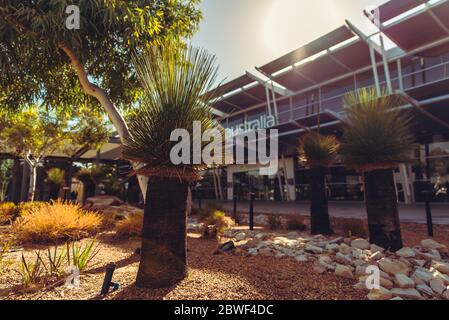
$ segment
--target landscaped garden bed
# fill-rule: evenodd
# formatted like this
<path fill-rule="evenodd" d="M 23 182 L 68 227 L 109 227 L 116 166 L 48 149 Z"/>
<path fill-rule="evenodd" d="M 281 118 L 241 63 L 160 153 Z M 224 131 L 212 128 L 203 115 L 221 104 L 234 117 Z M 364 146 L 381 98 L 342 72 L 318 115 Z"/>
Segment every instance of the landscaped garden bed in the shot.
<path fill-rule="evenodd" d="M 369 292 L 358 283 L 364 275 L 356 264 L 363 261 L 381 265 L 381 283 L 389 292 L 371 292 L 369 298 L 374 299 L 398 297 L 420 299 L 444 299 L 443 295 L 433 293 L 426 296 L 423 285 L 437 289 L 438 282 L 424 279 L 418 291 L 416 271 L 421 263 L 426 270 L 438 269 L 440 274 L 444 275 L 444 263 L 447 259 L 446 249 L 449 245 L 449 226 L 435 225 L 435 241 L 441 244 L 437 249 L 423 248 L 421 241 L 427 238 L 425 225 L 407 223 L 401 225 L 404 245 L 411 248 L 401 251 L 402 257 L 386 252 L 377 252 L 375 247 L 368 245 L 356 235 L 349 237 L 346 229 L 336 229 L 333 236 L 311 236 L 307 230 L 288 230 L 280 225 L 278 230 L 270 230 L 269 226 L 256 225 L 255 231 L 249 231 L 247 225 L 235 226 L 215 236 L 203 236 L 205 227 L 201 222 L 205 218 L 198 215 L 189 218 L 188 247 L 188 277 L 175 285 L 164 289 L 140 289 L 134 286 L 139 263 L 140 238 L 128 230 L 137 230 L 135 221 L 128 222 L 123 216 L 124 210 L 116 210 L 122 212 L 120 217 L 104 227 L 96 235 L 87 237 L 74 242 L 82 249 L 95 242 L 94 255 L 86 268 L 81 272 L 79 287 L 67 288 L 64 276 L 57 281 L 45 281 L 35 284 L 24 285 L 20 272 L 22 256 L 32 263 L 38 250 L 44 255 L 55 247 L 54 243 L 15 242 L 10 245 L 9 252 L 4 256 L 0 278 L 0 299 L 349 299 L 367 299 Z M 105 266 L 112 261 L 117 265 L 112 281 L 120 284 L 119 288 L 105 296 L 99 296 L 104 277 Z M 392 266 L 406 269 L 407 276 L 416 283 L 412 289 L 403 276 L 396 279 L 395 273 L 383 271 Z M 0 239 L 3 244 L 14 237 L 14 224 L 1 226 Z M 232 240 L 237 248 L 224 253 L 215 254 L 220 244 Z M 112 203 L 113 206 L 102 204 L 107 216 L 115 209 L 127 204 Z M 343 219 L 333 220 L 333 225 L 349 226 Z M 139 217 L 139 209 L 134 207 L 129 217 Z M 302 221 L 308 229 L 307 217 L 296 216 L 297 221 Z M 286 223 L 287 227 L 304 227 L 298 223 Z M 417 275 L 425 278 L 428 274 L 421 270 Z M 411 293 L 414 288 L 420 294 L 414 297 Z M 448 287 L 444 276 L 440 276 L 444 286 Z M 64 248 L 65 242 L 59 242 L 58 249 Z M 399 280 L 404 282 L 405 288 L 399 288 Z M 256 221 L 269 219 L 257 216 Z M 215 219 L 220 220 L 220 215 L 215 214 Z M 388 258 L 394 262 L 388 265 Z M 439 264 L 431 260 L 440 260 Z M 427 241 L 428 247 L 433 242 Z M 436 257 L 436 251 L 441 258 Z M 207 223 L 213 220 L 206 219 Z"/>

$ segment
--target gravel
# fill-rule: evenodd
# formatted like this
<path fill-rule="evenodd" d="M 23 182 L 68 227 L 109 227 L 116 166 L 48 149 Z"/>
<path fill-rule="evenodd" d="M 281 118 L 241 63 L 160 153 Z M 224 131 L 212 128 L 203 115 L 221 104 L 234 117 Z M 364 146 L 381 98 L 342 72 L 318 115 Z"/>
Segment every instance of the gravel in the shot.
<path fill-rule="evenodd" d="M 213 254 L 218 245 L 216 241 L 201 239 L 198 233 L 188 233 L 188 253 L 189 273 L 188 277 L 173 287 L 164 289 L 137 289 L 134 284 L 140 257 L 134 253 L 139 246 L 140 240 L 118 241 L 110 232 L 99 235 L 100 252 L 94 259 L 92 267 L 81 274 L 81 288 L 67 289 L 64 285 L 34 292 L 24 292 L 20 285 L 20 277 L 17 272 L 17 264 L 8 265 L 0 275 L 0 299 L 21 299 L 25 300 L 48 299 L 66 300 L 109 299 L 214 299 L 222 300 L 237 299 L 309 299 L 318 300 L 327 299 L 350 300 L 366 299 L 366 292 L 352 288 L 356 280 L 340 278 L 331 273 L 318 274 L 313 269 L 313 261 L 297 262 L 293 257 L 246 256 L 239 249 L 234 252 L 217 255 Z M 99 297 L 105 267 L 110 261 L 118 264 L 113 280 L 120 283 L 120 288 L 104 297 Z M 420 240 L 427 238 L 425 226 L 407 223 L 401 226 L 405 245 L 412 246 L 419 244 Z M 436 225 L 435 230 L 435 240 L 449 246 L 449 226 Z M 34 246 L 23 250 L 25 256 L 32 256 L 32 250 L 46 248 L 46 246 Z M 9 259 L 19 259 L 22 250 L 10 254 Z M 0 231 L 0 240 L 3 241 L 8 229 L 3 227 Z"/>

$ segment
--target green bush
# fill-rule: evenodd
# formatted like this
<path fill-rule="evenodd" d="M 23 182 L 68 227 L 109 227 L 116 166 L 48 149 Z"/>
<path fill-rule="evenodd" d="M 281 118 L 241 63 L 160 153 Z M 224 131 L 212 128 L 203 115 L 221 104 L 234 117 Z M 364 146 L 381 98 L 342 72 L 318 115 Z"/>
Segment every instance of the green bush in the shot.
<path fill-rule="evenodd" d="M 281 221 L 280 217 L 274 215 L 270 215 L 269 217 L 268 215 L 268 223 L 270 230 L 275 230 L 279 229 L 282 225 L 282 221 Z"/>
<path fill-rule="evenodd" d="M 308 227 L 304 220 L 299 218 L 292 218 L 287 221 L 287 229 L 290 230 L 296 230 L 303 231 L 307 230 Z"/>

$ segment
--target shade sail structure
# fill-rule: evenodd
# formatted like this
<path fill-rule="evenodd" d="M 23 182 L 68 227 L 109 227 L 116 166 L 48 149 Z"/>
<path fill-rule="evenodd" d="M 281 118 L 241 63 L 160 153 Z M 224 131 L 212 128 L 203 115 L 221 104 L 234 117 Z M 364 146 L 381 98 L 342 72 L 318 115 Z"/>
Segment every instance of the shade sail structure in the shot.
<path fill-rule="evenodd" d="M 408 11 L 428 1 L 426 0 L 392 0 L 394 1 L 389 1 L 377 8 L 377 19 L 382 23 L 392 19 Z M 376 15 L 376 11 L 371 11 L 371 14 Z"/>
<path fill-rule="evenodd" d="M 276 72 L 294 64 L 310 57 L 320 52 L 351 38 L 354 36 L 350 30 L 346 26 L 342 26 L 339 28 L 334 30 L 318 39 L 311 42 L 259 68 L 268 74 L 272 74 Z"/>
<path fill-rule="evenodd" d="M 225 113 L 230 113 L 241 110 L 266 101 L 266 95 L 265 86 L 254 80 L 245 74 L 245 75 L 226 83 L 220 86 L 217 90 L 217 92 L 220 97 L 213 102 L 212 106 L 216 109 Z"/>
<path fill-rule="evenodd" d="M 296 66 L 289 70 L 280 74 L 274 76 L 274 80 L 292 91 L 297 91 L 305 89 L 313 85 L 326 82 L 327 81 L 361 69 L 371 64 L 370 57 L 369 46 L 361 39 L 357 38 L 352 41 L 332 50 L 327 50 L 324 54 L 309 62 Z M 376 52 L 376 60 L 379 61 L 381 57 Z"/>
<path fill-rule="evenodd" d="M 437 56 L 445 52 L 449 49 L 449 1 L 443 0 L 438 2 L 422 6 L 417 10 L 409 13 L 410 14 L 382 27 L 382 31 L 402 49 L 407 52 L 429 45 L 433 43 L 440 42 L 441 44 L 430 49 L 421 51 L 419 55 L 424 57 L 429 56 Z M 395 0 L 385 4 L 392 6 L 399 6 L 400 0 Z M 424 3 L 427 1 L 414 1 L 417 3 Z"/>

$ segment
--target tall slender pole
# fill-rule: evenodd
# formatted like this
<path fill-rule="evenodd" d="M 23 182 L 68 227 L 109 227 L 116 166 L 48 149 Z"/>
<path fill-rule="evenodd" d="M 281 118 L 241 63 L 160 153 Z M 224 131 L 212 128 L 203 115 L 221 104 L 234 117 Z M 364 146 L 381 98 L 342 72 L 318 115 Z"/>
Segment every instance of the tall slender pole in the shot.
<path fill-rule="evenodd" d="M 434 234 L 433 229 L 433 222 L 431 208 L 431 196 L 433 192 L 433 189 L 431 183 L 431 177 L 430 162 L 429 155 L 430 157 L 429 143 L 426 143 L 425 146 L 426 168 L 427 183 L 426 184 L 425 197 L 426 219 L 427 223 L 428 235 L 432 238 Z"/>
<path fill-rule="evenodd" d="M 233 200 L 233 219 L 237 222 L 238 218 L 237 213 L 237 197 L 238 196 L 234 195 Z"/>
<path fill-rule="evenodd" d="M 249 215 L 249 228 L 250 230 L 254 230 L 254 201 L 255 195 L 252 191 L 250 194 L 250 198 Z"/>

